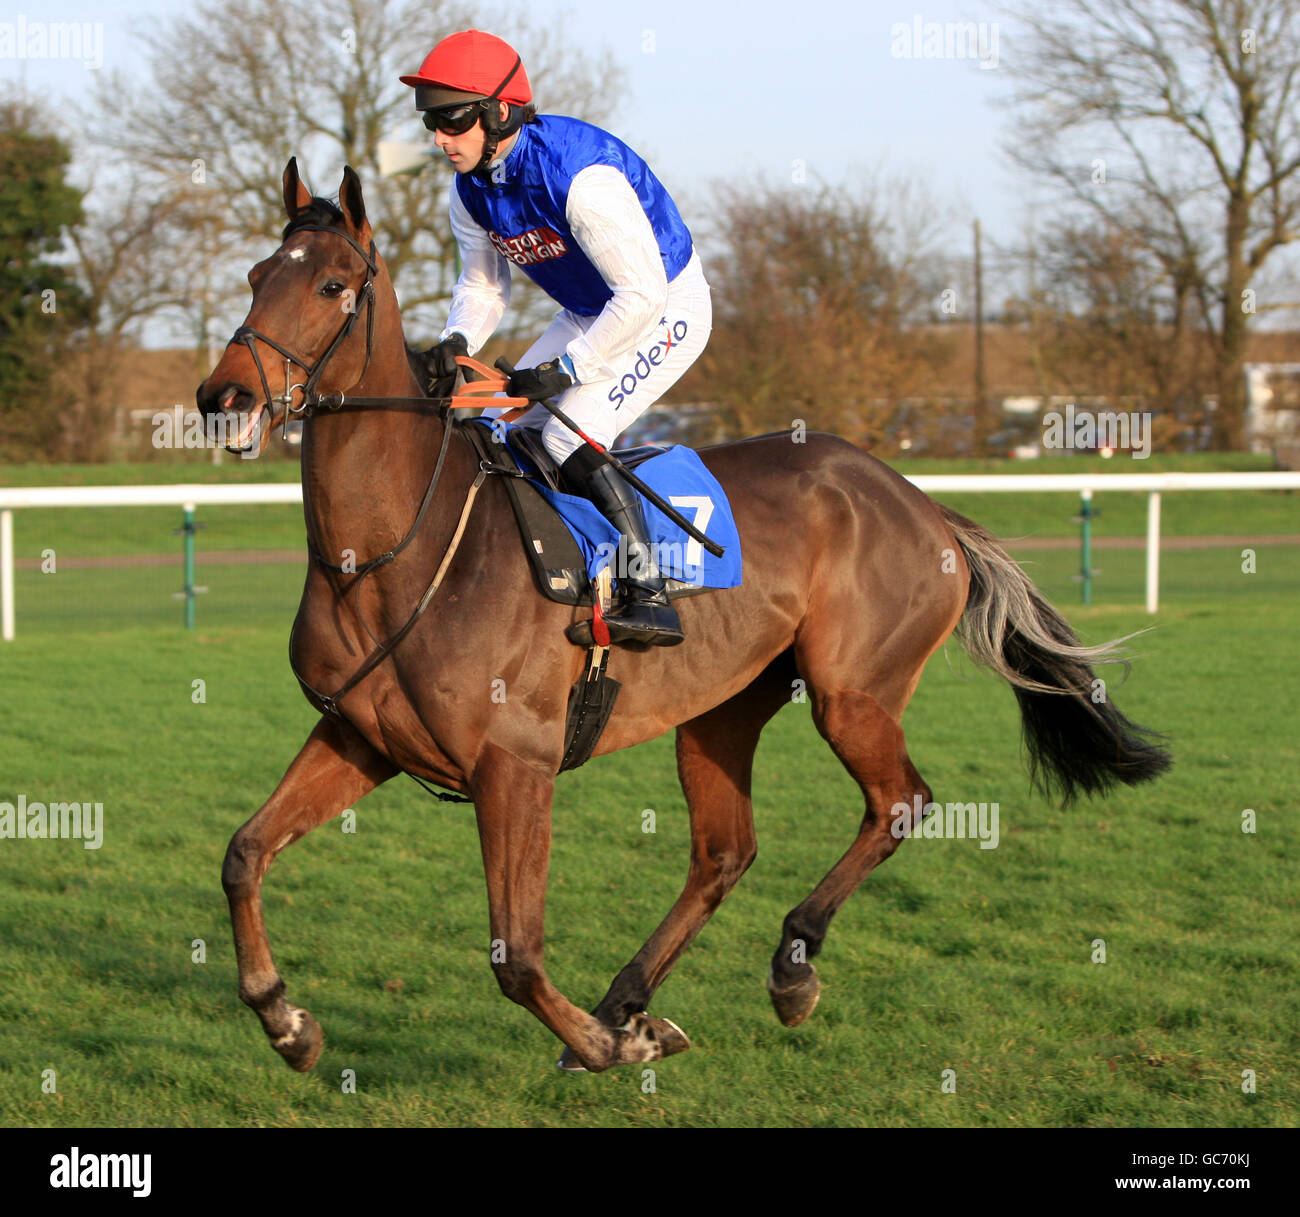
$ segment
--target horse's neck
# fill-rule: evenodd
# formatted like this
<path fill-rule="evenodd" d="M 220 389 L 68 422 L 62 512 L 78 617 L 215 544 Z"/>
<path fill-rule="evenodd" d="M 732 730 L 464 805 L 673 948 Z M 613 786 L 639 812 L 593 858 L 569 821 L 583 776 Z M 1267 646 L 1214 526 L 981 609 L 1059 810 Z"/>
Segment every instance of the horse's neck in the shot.
<path fill-rule="evenodd" d="M 302 479 L 309 537 L 324 558 L 341 563 L 350 549 L 358 565 L 403 538 L 424 494 L 443 439 L 444 425 L 434 409 L 358 407 L 350 410 L 346 406 L 336 414 L 319 413 L 305 424 L 302 452 Z M 407 361 L 398 326 L 396 342 L 381 344 L 376 336 L 375 352 L 365 376 L 347 393 L 348 397 L 420 397 L 422 391 Z"/>

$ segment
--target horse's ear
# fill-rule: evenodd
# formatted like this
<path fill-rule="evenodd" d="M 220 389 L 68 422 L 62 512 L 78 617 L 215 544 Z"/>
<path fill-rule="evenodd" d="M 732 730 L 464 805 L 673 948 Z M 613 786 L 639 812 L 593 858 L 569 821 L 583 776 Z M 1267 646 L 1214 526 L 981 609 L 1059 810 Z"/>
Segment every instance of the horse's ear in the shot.
<path fill-rule="evenodd" d="M 339 203 L 345 217 L 356 232 L 360 233 L 367 225 L 364 200 L 360 179 L 351 166 L 345 166 L 343 177 L 339 192 Z"/>
<path fill-rule="evenodd" d="M 312 196 L 300 179 L 295 156 L 288 161 L 283 177 L 283 198 L 288 217 L 292 222 L 299 213 L 311 205 Z"/>

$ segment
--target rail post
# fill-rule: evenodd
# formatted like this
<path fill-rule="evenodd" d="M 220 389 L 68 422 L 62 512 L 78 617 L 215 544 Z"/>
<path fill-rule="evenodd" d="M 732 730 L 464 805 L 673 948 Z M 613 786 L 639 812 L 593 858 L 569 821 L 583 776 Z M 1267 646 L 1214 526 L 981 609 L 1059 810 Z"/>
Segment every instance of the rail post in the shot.
<path fill-rule="evenodd" d="M 6 509 L 0 512 L 0 636 L 5 641 L 13 641 L 15 634 L 14 605 L 14 563 L 12 517 L 12 510 Z"/>
<path fill-rule="evenodd" d="M 1093 489 L 1085 486 L 1081 491 L 1081 505 L 1079 513 L 1074 519 L 1080 523 L 1081 529 L 1080 570 L 1076 578 L 1081 584 L 1083 605 L 1092 604 L 1092 580 L 1094 575 L 1100 573 L 1092 568 L 1092 545 L 1091 522 L 1094 517 L 1100 514 L 1100 510 L 1094 510 L 1092 506 Z"/>
<path fill-rule="evenodd" d="M 1157 612 L 1158 605 L 1161 493 L 1154 490 L 1149 492 L 1148 505 L 1146 560 L 1146 612 L 1152 615 Z"/>
<path fill-rule="evenodd" d="M 183 535 L 184 571 L 184 586 L 181 592 L 173 594 L 173 598 L 184 600 L 185 629 L 194 629 L 196 622 L 196 595 L 207 591 L 207 587 L 195 586 L 195 533 L 205 525 L 195 523 L 196 504 L 192 502 L 183 503 L 184 521 L 182 528 L 173 530 L 173 535 Z"/>

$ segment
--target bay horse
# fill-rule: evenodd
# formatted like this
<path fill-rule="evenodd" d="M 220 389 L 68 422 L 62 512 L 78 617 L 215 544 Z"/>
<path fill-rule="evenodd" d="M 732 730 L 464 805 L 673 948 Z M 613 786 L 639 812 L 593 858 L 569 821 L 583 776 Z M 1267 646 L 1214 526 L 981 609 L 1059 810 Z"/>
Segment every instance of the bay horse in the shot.
<path fill-rule="evenodd" d="M 675 728 L 678 773 L 689 809 L 691 848 L 686 884 L 665 917 L 589 1014 L 556 989 L 542 963 L 553 788 L 564 751 L 567 696 L 586 660 L 564 631 L 581 611 L 546 600 L 532 585 L 504 487 L 488 478 L 462 430 L 424 390 L 404 341 L 396 294 L 367 219 L 360 179 L 346 167 L 337 204 L 310 195 L 291 159 L 282 180 L 288 222 L 280 248 L 248 274 L 254 297 L 248 316 L 195 396 L 205 416 L 245 419 L 232 446 L 262 448 L 289 410 L 308 413 L 300 456 L 310 560 L 290 645 L 292 666 L 321 717 L 266 804 L 232 836 L 221 873 L 232 916 L 241 1000 L 256 1012 L 274 1048 L 295 1070 L 311 1070 L 323 1049 L 322 1029 L 309 1012 L 289 1004 L 269 947 L 260 894 L 264 875 L 278 853 L 400 771 L 469 797 L 475 810 L 490 907 L 491 965 L 503 994 L 537 1016 L 566 1046 L 559 1064 L 577 1070 L 657 1060 L 692 1046 L 677 1025 L 646 1010 L 675 963 L 756 856 L 750 769 L 761 729 L 803 684 L 817 729 L 862 790 L 866 810 L 852 842 L 810 894 L 785 917 L 766 986 L 780 1022 L 793 1027 L 809 1016 L 821 992 L 814 964 L 834 913 L 866 876 L 897 849 L 896 808 L 929 803 L 932 793 L 909 758 L 900 721 L 929 657 L 957 630 L 971 656 L 1008 680 L 1017 695 L 1034 779 L 1064 800 L 1154 778 L 1171 763 L 1159 741 L 1105 700 L 1093 701 L 1092 665 L 1119 659 L 1118 642 L 1086 648 L 986 530 L 941 506 L 859 447 L 827 434 L 775 434 L 704 448 L 699 454 L 726 490 L 743 543 L 744 585 L 680 601 L 685 642 L 677 647 L 617 651 L 610 664 L 623 689 L 595 754 L 626 749 Z M 276 398 L 268 382 L 283 360 L 286 386 Z M 348 408 L 355 395 L 380 408 Z M 401 640 L 377 657 L 375 642 Z M 412 621 L 422 597 L 432 611 Z"/>

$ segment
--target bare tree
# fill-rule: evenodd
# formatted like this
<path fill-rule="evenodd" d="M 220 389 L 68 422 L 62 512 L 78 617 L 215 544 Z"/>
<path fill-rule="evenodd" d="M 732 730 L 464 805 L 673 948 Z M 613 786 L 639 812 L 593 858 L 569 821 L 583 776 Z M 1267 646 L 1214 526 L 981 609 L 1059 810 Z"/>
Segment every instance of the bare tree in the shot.
<path fill-rule="evenodd" d="M 1012 103 L 1023 116 L 1009 151 L 1019 164 L 1054 184 L 1112 229 L 1135 238 L 1156 259 L 1174 296 L 1194 302 L 1202 324 L 1214 338 L 1217 442 L 1224 447 L 1244 447 L 1244 363 L 1248 325 L 1261 308 L 1252 285 L 1272 254 L 1300 236 L 1300 127 L 1297 123 L 1297 74 L 1300 70 L 1300 7 L 1292 0 L 1057 0 L 1008 10 L 1029 32 L 1021 52 L 1002 61 L 1021 82 Z"/>
<path fill-rule="evenodd" d="M 1197 328 L 1187 293 L 1169 280 L 1161 263 L 1136 236 L 1095 221 L 1079 224 L 1067 220 L 1052 223 L 1045 232 L 1032 234 L 1017 260 L 1028 273 L 1021 295 L 1008 302 L 1006 320 L 1017 325 L 1025 337 L 1041 395 L 1101 396 L 1154 412 L 1157 448 L 1173 444 L 1189 425 L 1201 422 L 1201 386 L 1215 375 L 1212 354 L 1205 330 Z"/>
<path fill-rule="evenodd" d="M 69 232 L 72 270 L 87 304 L 87 323 L 78 332 L 63 374 L 76 402 L 64 415 L 64 445 L 71 460 L 100 461 L 110 456 L 114 427 L 115 392 L 124 352 L 137 341 L 143 322 L 168 311 L 187 313 L 192 286 L 191 266 L 179 266 L 159 253 L 160 247 L 191 239 L 196 227 L 191 211 L 195 200 L 187 192 L 153 198 L 115 194 L 102 190 L 90 192 L 98 200 L 83 224 Z M 206 363 L 201 352 L 196 357 L 196 374 L 201 377 L 200 360 Z"/>
<path fill-rule="evenodd" d="M 709 398 L 724 407 L 723 429 L 736 436 L 789 427 L 800 417 L 811 428 L 826 428 L 875 446 L 883 442 L 886 426 L 902 396 L 933 389 L 935 368 L 946 356 L 946 342 L 922 323 L 931 319 L 946 278 L 932 248 L 938 210 L 913 186 L 889 184 L 874 190 L 761 184 L 741 187 L 723 183 L 716 186 L 713 229 L 705 235 L 708 273 L 713 292 L 714 332 L 685 391 Z"/>
<path fill-rule="evenodd" d="M 115 76 L 104 81 L 86 121 L 96 144 L 132 169 L 138 192 L 167 194 L 185 187 L 209 199 L 193 210 L 203 234 L 222 249 L 224 266 L 208 293 L 218 297 L 247 270 L 247 239 L 272 239 L 284 225 L 279 180 L 288 157 L 296 154 L 321 193 L 331 193 L 346 163 L 360 172 L 384 256 L 401 296 L 408 328 L 439 329 L 455 276 L 455 247 L 446 216 L 450 171 L 383 179 L 378 172 L 378 143 L 388 137 L 431 142 L 398 75 L 412 72 L 439 38 L 472 25 L 494 29 L 520 49 L 541 109 L 603 122 L 616 102 L 616 78 L 610 57 L 591 54 L 542 24 L 451 0 L 201 0 L 187 14 L 141 35 L 146 83 Z M 198 274 L 193 241 L 172 251 Z M 193 326 L 198 329 L 208 302 L 196 304 Z"/>

